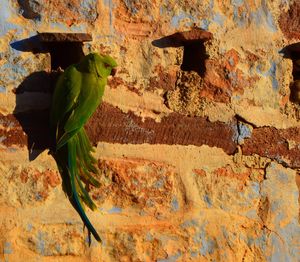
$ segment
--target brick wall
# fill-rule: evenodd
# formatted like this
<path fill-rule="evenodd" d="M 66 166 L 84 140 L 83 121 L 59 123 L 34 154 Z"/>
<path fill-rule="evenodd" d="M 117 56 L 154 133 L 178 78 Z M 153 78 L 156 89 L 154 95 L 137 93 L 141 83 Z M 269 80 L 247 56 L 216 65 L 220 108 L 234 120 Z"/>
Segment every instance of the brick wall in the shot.
<path fill-rule="evenodd" d="M 300 44 L 299 1 L 280 0 L 236 1 L 202 0 L 180 1 L 166 0 L 142 1 L 112 0 L 83 1 L 75 0 L 29 0 L 23 1 L 1 0 L 0 6 L 0 261 L 253 261 L 296 261 L 300 255 L 299 200 L 300 137 L 299 114 Z M 89 33 L 93 39 L 82 44 L 84 53 L 96 51 L 112 55 L 119 64 L 117 75 L 109 80 L 102 103 L 85 127 L 96 148 L 95 156 L 98 160 L 100 188 L 90 188 L 90 193 L 98 207 L 98 211 L 87 213 L 103 240 L 102 245 L 94 241 L 88 246 L 87 233 L 80 218 L 66 197 L 55 162 L 48 152 L 49 143 L 48 110 L 56 77 L 59 73 L 54 65 L 55 55 L 42 47 L 36 36 L 38 32 Z M 77 48 L 68 59 L 74 59 L 81 54 Z M 64 49 L 60 57 L 64 59 Z"/>

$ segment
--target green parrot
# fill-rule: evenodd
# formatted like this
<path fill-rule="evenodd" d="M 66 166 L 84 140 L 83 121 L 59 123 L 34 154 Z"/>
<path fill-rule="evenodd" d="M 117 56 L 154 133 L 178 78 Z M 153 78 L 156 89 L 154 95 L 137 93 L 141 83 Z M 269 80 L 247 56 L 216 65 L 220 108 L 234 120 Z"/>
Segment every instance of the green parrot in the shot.
<path fill-rule="evenodd" d="M 93 148 L 85 131 L 84 125 L 99 105 L 101 101 L 107 81 L 107 77 L 114 74 L 117 65 L 114 59 L 107 55 L 105 56 L 96 53 L 92 53 L 85 56 L 79 64 L 70 65 L 59 77 L 55 87 L 50 114 L 50 126 L 52 133 L 55 138 L 55 147 L 52 153 L 56 161 L 63 180 L 63 186 L 68 195 L 71 202 L 79 214 L 85 225 L 98 242 L 102 241 L 100 237 L 86 215 L 84 209 L 83 202 L 93 211 L 97 208 L 88 193 L 84 184 L 87 186 L 90 184 L 96 187 L 100 186 L 99 182 L 90 173 L 97 174 L 96 159 L 92 156 Z"/>

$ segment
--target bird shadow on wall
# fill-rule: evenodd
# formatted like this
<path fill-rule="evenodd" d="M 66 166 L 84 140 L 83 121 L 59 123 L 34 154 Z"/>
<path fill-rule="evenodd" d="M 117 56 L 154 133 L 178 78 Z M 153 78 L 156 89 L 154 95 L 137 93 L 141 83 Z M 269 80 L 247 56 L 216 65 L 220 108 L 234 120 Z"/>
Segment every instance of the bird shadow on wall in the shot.
<path fill-rule="evenodd" d="M 16 106 L 14 110 L 14 115 L 20 124 L 27 137 L 27 143 L 29 158 L 30 161 L 34 160 L 37 156 L 45 150 L 51 148 L 51 137 L 49 123 L 49 110 L 56 74 L 54 73 L 49 73 L 45 71 L 38 71 L 40 72 L 35 72 L 26 77 L 22 83 L 15 89 L 16 99 Z"/>
<path fill-rule="evenodd" d="M 51 147 L 49 121 L 49 107 L 57 73 L 55 72 L 37 71 L 39 72 L 33 72 L 24 79 L 15 90 L 16 98 L 16 105 L 13 114 L 20 124 L 27 137 L 27 143 L 29 158 L 30 161 L 34 160 L 41 152 Z M 19 51 L 37 53 L 46 53 L 46 50 L 41 49 L 38 42 L 37 36 L 11 43 L 10 46 Z"/>
<path fill-rule="evenodd" d="M 33 72 L 24 79 L 15 90 L 16 98 L 16 105 L 13 114 L 20 124 L 27 137 L 27 143 L 29 158 L 30 161 L 34 160 L 39 154 L 48 149 L 53 149 L 54 145 L 54 138 L 50 131 L 49 121 L 49 117 L 51 101 L 56 81 L 62 70 L 71 64 L 76 63 L 84 56 L 82 49 L 82 43 L 78 41 L 74 42 L 68 41 L 68 37 L 75 37 L 67 34 L 49 34 L 38 35 L 25 39 L 11 43 L 10 46 L 14 49 L 19 51 L 36 53 L 50 53 L 51 65 L 51 70 L 47 71 L 41 71 Z M 41 42 L 45 39 L 46 43 Z"/>

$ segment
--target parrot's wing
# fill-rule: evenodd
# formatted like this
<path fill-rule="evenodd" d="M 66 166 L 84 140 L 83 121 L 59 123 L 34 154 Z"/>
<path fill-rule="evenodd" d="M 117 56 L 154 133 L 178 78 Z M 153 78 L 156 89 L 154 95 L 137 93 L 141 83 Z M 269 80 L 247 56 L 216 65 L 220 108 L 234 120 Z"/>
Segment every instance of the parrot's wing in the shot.
<path fill-rule="evenodd" d="M 106 81 L 99 79 L 95 74 L 89 73 L 83 73 L 82 71 L 81 91 L 78 98 L 77 97 L 78 103 L 75 107 L 72 108 L 72 112 L 68 115 L 68 119 L 66 121 L 64 125 L 64 133 L 60 138 L 57 144 L 57 150 L 61 147 L 83 127 L 86 122 L 90 117 L 96 109 L 100 102 L 100 99 L 103 93 Z"/>
<path fill-rule="evenodd" d="M 51 115 L 51 121 L 52 125 L 63 125 L 69 115 L 76 106 L 77 100 L 81 90 L 81 73 L 77 70 L 75 66 L 69 66 L 59 78 L 57 82 L 53 96 L 52 108 Z"/>
<path fill-rule="evenodd" d="M 64 132 L 63 130 L 66 122 L 78 104 L 78 98 L 81 91 L 81 83 L 82 77 L 81 72 L 78 71 L 75 66 L 69 66 L 65 71 L 59 78 L 56 85 L 55 91 L 53 95 L 52 110 L 51 109 L 50 120 L 51 126 L 56 129 L 56 140 L 58 141 L 64 133 L 61 134 L 60 132 Z"/>

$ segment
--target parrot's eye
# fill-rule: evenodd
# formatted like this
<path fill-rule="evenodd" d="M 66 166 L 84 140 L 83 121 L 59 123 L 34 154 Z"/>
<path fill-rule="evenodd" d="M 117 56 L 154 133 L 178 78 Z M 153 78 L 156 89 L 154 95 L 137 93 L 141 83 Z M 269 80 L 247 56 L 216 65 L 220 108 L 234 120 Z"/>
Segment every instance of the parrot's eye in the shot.
<path fill-rule="evenodd" d="M 110 67 L 110 65 L 106 63 L 104 63 L 104 67 L 106 68 Z"/>

